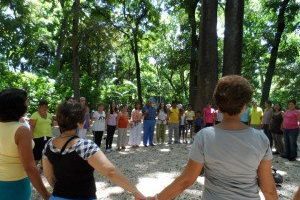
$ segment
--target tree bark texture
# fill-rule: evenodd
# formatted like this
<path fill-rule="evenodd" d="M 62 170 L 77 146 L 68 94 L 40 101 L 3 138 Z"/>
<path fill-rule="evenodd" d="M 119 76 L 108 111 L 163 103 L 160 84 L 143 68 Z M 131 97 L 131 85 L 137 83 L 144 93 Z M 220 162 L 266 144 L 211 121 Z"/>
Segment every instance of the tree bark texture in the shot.
<path fill-rule="evenodd" d="M 137 30 L 132 30 L 133 38 L 131 42 L 131 45 L 134 57 L 135 63 L 135 67 L 137 83 L 137 86 L 138 100 L 141 104 L 141 106 L 143 102 L 142 95 L 141 77 L 141 72 L 139 58 L 138 51 L 139 53 L 138 46 L 138 41 L 137 34 Z"/>
<path fill-rule="evenodd" d="M 198 37 L 196 32 L 197 28 L 196 16 L 195 16 L 198 0 L 187 0 L 185 1 L 186 11 L 188 15 L 189 22 L 191 29 L 191 36 L 190 34 L 191 40 L 191 49 L 190 68 L 190 76 L 189 83 L 190 81 L 189 94 L 189 101 L 193 108 L 196 106 L 196 96 L 195 98 L 196 93 L 195 91 L 197 84 L 197 74 L 198 68 L 197 61 L 198 53 L 197 55 L 198 49 L 198 45 L 199 45 L 198 41 Z"/>
<path fill-rule="evenodd" d="M 80 0 L 74 0 L 72 11 L 73 11 L 73 16 L 72 39 L 72 83 L 74 95 L 75 100 L 80 98 L 80 75 L 79 56 L 78 52 L 79 50 L 78 31 L 79 24 L 80 6 Z"/>
<path fill-rule="evenodd" d="M 217 59 L 218 61 L 217 50 L 217 12 L 218 0 L 202 0 L 202 12 L 200 26 L 199 44 L 198 61 L 199 59 L 197 74 L 197 85 L 192 88 L 193 94 L 192 94 L 195 98 L 193 102 L 195 102 L 194 110 L 202 110 L 207 103 L 212 101 L 213 92 L 217 82 L 218 76 Z"/>
<path fill-rule="evenodd" d="M 225 15 L 225 34 L 224 43 L 223 72 L 223 76 L 233 74 L 241 74 L 242 62 L 242 57 L 243 35 L 243 30 L 244 8 L 244 0 L 226 0 Z"/>
<path fill-rule="evenodd" d="M 260 104 L 263 106 L 265 101 L 269 99 L 270 90 L 272 82 L 276 67 L 276 61 L 278 56 L 278 52 L 279 46 L 283 32 L 285 28 L 285 12 L 288 4 L 290 0 L 283 0 L 280 6 L 277 21 L 277 28 L 274 40 L 272 46 L 270 58 L 263 86 L 262 91 L 262 96 Z"/>

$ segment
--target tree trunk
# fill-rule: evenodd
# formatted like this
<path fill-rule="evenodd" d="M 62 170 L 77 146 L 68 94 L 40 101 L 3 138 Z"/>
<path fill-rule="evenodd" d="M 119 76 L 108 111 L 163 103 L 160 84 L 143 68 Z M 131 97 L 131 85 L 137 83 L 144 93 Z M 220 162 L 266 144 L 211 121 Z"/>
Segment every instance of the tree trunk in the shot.
<path fill-rule="evenodd" d="M 80 8 L 80 0 L 74 0 L 72 11 L 73 11 L 73 18 L 72 37 L 72 82 L 73 90 L 75 99 L 79 99 L 80 97 L 80 75 L 79 60 L 79 56 L 78 52 L 79 50 L 78 31 L 79 22 Z"/>
<path fill-rule="evenodd" d="M 198 41 L 198 37 L 196 32 L 197 26 L 195 12 L 196 12 L 197 4 L 200 0 L 187 0 L 185 1 L 186 7 L 186 11 L 188 14 L 189 23 L 191 28 L 191 49 L 190 68 L 190 78 L 189 97 L 189 101 L 193 108 L 195 107 L 196 103 L 196 94 L 195 89 L 197 86 L 197 80 L 198 76 L 196 72 L 198 71 L 197 67 L 197 57 L 198 45 L 199 45 Z"/>
<path fill-rule="evenodd" d="M 60 24 L 60 28 L 59 30 L 57 46 L 56 51 L 55 59 L 58 72 L 61 71 L 62 67 L 63 64 L 61 63 L 62 55 L 62 51 L 66 34 L 68 27 L 67 28 L 68 22 L 68 15 L 66 10 L 65 9 L 65 0 L 60 0 L 60 4 L 62 9 L 63 14 L 62 19 Z"/>
<path fill-rule="evenodd" d="M 135 67 L 137 83 L 137 86 L 138 100 L 142 106 L 143 101 L 142 96 L 141 75 L 140 77 L 141 72 L 139 59 L 138 50 L 138 45 L 137 32 L 137 28 L 132 30 L 133 38 L 132 42 L 131 40 L 131 45 L 134 57 L 135 63 Z"/>
<path fill-rule="evenodd" d="M 264 102 L 268 100 L 269 99 L 270 89 L 276 66 L 276 61 L 277 59 L 279 46 L 281 39 L 282 34 L 285 28 L 285 12 L 288 4 L 290 0 L 284 0 L 281 4 L 279 10 L 279 12 L 277 20 L 277 29 L 273 43 L 271 51 L 271 54 L 264 82 L 262 92 L 262 96 L 260 104 L 263 106 Z"/>
<path fill-rule="evenodd" d="M 226 0 L 225 15 L 225 31 L 224 46 L 223 69 L 223 76 L 233 74 L 241 74 L 242 62 L 242 57 L 243 35 L 243 29 L 244 7 L 244 0 Z"/>
<path fill-rule="evenodd" d="M 200 26 L 198 61 L 199 59 L 198 70 L 198 78 L 196 87 L 193 88 L 195 98 L 194 102 L 196 102 L 194 109 L 197 110 L 202 110 L 207 103 L 212 101 L 213 92 L 217 82 L 218 76 L 217 59 L 218 61 L 217 52 L 217 10 L 218 0 L 203 0 L 201 10 L 202 8 L 201 14 L 202 12 Z"/>

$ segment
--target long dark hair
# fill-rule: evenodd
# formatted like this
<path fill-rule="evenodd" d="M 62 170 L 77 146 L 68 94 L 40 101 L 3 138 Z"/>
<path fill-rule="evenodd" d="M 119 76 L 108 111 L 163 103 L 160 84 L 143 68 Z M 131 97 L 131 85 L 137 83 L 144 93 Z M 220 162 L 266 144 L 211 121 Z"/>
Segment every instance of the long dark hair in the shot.
<path fill-rule="evenodd" d="M 164 112 L 167 113 L 167 106 L 165 104 L 161 103 L 160 103 L 158 108 L 157 111 L 158 113 L 162 108 Z M 163 105 L 165 106 L 162 106 Z"/>
<path fill-rule="evenodd" d="M 117 114 L 118 110 L 117 105 L 113 102 L 111 102 L 109 107 L 110 111 L 109 110 L 110 114 L 113 114 L 115 111 Z M 114 104 L 114 109 L 113 107 Z"/>

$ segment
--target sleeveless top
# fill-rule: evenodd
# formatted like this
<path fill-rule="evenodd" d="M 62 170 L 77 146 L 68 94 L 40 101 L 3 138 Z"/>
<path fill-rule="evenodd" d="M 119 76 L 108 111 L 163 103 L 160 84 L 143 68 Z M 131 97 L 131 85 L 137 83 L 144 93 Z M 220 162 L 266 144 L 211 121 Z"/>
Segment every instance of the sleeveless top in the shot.
<path fill-rule="evenodd" d="M 129 124 L 128 120 L 128 116 L 127 116 L 122 113 L 119 117 L 118 124 L 118 128 L 127 128 L 128 126 L 128 122 Z"/>
<path fill-rule="evenodd" d="M 15 181 L 23 179 L 28 176 L 27 175 L 21 162 L 17 144 L 15 142 L 15 134 L 17 130 L 20 126 L 23 126 L 18 122 L 0 122 L 0 181 Z"/>
<path fill-rule="evenodd" d="M 67 144 L 72 140 L 79 137 L 77 136 L 73 136 L 64 145 L 61 150 L 57 148 L 53 145 L 53 138 L 48 141 L 43 152 L 44 156 L 49 160 L 52 165 L 55 178 L 54 188 L 53 195 L 58 197 L 74 199 L 78 198 L 83 199 L 96 199 L 96 189 L 94 177 L 93 175 L 94 169 L 88 164 L 87 159 L 93 155 L 100 150 L 96 144 L 90 140 L 84 139 L 79 139 L 75 144 L 68 148 L 66 148 Z"/>

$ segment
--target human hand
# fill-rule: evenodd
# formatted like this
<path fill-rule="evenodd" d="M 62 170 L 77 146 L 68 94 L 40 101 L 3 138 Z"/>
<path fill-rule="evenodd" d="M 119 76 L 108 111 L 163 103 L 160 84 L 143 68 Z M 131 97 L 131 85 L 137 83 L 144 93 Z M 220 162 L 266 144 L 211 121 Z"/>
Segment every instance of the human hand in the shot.
<path fill-rule="evenodd" d="M 137 192 L 134 194 L 135 200 L 146 200 L 149 199 L 145 197 L 142 193 L 138 192 Z"/>

